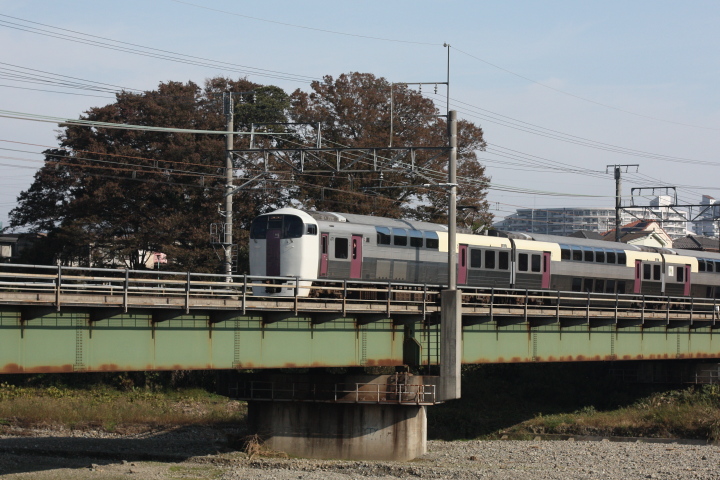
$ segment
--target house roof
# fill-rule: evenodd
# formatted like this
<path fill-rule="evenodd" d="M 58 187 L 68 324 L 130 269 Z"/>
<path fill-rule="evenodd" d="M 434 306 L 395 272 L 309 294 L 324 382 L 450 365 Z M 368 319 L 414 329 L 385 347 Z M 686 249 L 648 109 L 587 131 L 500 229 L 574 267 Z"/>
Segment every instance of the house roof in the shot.
<path fill-rule="evenodd" d="M 691 250 L 697 250 L 704 251 L 708 250 L 717 251 L 720 247 L 719 239 L 701 236 L 689 235 L 688 236 L 676 239 L 673 243 L 673 248 Z"/>

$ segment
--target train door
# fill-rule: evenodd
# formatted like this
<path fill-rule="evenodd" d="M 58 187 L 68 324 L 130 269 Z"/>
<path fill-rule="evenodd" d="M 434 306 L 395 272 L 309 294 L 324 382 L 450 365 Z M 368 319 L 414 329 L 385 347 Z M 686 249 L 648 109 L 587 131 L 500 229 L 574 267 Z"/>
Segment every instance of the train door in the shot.
<path fill-rule="evenodd" d="M 326 277 L 328 274 L 328 258 L 329 234 L 324 232 L 321 236 L 320 266 L 319 273 L 319 277 Z"/>
<path fill-rule="evenodd" d="M 467 284 L 467 270 L 468 245 L 464 245 L 460 244 L 459 247 L 458 263 L 457 276 L 457 284 Z"/>
<path fill-rule="evenodd" d="M 542 275 L 541 288 L 546 289 L 550 289 L 550 283 L 551 273 L 550 266 L 551 252 L 543 252 L 542 263 Z"/>
<path fill-rule="evenodd" d="M 266 235 L 266 276 L 280 276 L 280 246 L 282 227 L 282 216 L 271 216 L 269 220 Z"/>
<path fill-rule="evenodd" d="M 691 267 L 690 265 L 686 265 L 683 267 L 685 271 L 684 282 L 684 295 L 686 296 L 690 296 L 691 292 Z"/>
<path fill-rule="evenodd" d="M 642 277 L 642 260 L 635 260 L 635 269 L 634 288 L 633 292 L 637 294 L 641 293 Z"/>
<path fill-rule="evenodd" d="M 361 278 L 362 274 L 362 253 L 363 235 L 352 235 L 351 261 L 350 274 L 350 278 L 357 279 Z"/>

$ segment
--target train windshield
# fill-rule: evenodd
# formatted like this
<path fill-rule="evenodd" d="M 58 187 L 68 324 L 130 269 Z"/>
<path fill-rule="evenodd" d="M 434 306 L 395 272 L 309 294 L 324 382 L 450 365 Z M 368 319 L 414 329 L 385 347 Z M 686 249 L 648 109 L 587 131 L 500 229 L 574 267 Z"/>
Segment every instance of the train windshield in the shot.
<path fill-rule="evenodd" d="M 263 215 L 255 219 L 252 223 L 250 231 L 250 235 L 251 239 L 266 239 L 268 230 L 279 230 L 281 233 L 281 238 L 298 238 L 302 236 L 305 230 L 305 225 L 300 217 L 293 215 Z"/>

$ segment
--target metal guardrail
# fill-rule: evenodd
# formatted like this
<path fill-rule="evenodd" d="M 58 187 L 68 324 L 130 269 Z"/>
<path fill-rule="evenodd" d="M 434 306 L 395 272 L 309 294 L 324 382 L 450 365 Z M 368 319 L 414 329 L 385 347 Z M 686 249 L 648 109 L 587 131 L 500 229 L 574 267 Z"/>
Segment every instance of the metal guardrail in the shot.
<path fill-rule="evenodd" d="M 399 282 L 341 281 L 337 280 L 180 272 L 7 264 L 0 264 L 0 303 L 8 304 L 52 306 L 59 310 L 65 306 L 113 307 L 122 309 L 156 307 L 179 309 L 222 309 L 264 311 L 331 312 L 343 315 L 365 313 L 392 315 L 402 313 L 419 315 L 431 321 L 438 321 L 440 291 L 445 286 Z M 509 323 L 530 322 L 560 323 L 573 321 L 614 323 L 620 326 L 632 325 L 654 326 L 678 323 L 716 328 L 720 305 L 716 299 L 624 294 L 613 294 L 462 286 L 463 317 L 467 324 L 487 322 Z M 253 295 L 253 287 L 294 289 L 291 296 Z"/>

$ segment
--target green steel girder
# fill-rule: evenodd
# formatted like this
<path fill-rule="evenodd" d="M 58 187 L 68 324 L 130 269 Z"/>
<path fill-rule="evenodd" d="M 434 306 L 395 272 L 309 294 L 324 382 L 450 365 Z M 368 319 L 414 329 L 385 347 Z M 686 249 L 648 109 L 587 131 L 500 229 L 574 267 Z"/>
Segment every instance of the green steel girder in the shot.
<path fill-rule="evenodd" d="M 337 318 L 325 313 L 317 317 L 282 314 L 264 316 L 258 312 L 246 315 L 232 311 L 184 312 L 177 310 L 144 309 L 123 313 L 117 310 L 88 308 L 27 310 L 19 306 L 0 306 L 0 373 L 201 369 L 240 369 L 373 366 L 396 366 L 406 364 L 436 364 L 439 356 L 439 327 L 414 315 L 391 319 L 376 315 L 357 318 Z M 463 328 L 463 363 L 485 363 L 701 358 L 720 358 L 720 336 L 715 335 L 712 326 L 655 323 L 642 326 L 619 326 L 611 322 L 594 322 L 512 321 L 485 321 L 469 320 Z"/>

